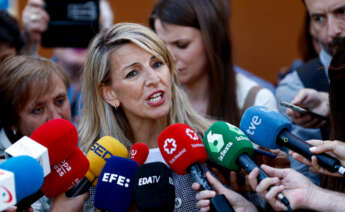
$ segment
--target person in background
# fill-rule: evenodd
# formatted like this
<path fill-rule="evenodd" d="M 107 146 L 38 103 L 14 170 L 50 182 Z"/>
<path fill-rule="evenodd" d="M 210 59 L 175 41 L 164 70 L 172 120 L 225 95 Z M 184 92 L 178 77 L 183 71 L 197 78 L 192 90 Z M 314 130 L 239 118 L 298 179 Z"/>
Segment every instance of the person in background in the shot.
<path fill-rule="evenodd" d="M 178 78 L 189 98 L 195 110 L 204 116 L 227 121 L 235 125 L 239 124 L 240 118 L 243 111 L 248 107 L 252 105 L 264 105 L 272 109 L 277 110 L 277 105 L 274 95 L 267 89 L 259 87 L 257 83 L 251 80 L 242 74 L 235 72 L 232 60 L 232 49 L 229 26 L 230 10 L 229 1 L 221 0 L 199 0 L 201 1 L 187 0 L 175 1 L 173 0 L 159 0 L 155 5 L 150 17 L 149 22 L 150 26 L 166 44 L 175 61 L 178 74 Z"/>
<path fill-rule="evenodd" d="M 71 120 L 71 114 L 69 101 L 67 97 L 67 88 L 69 84 L 68 78 L 59 65 L 49 60 L 41 58 L 36 58 L 29 56 L 9 56 L 0 64 L 0 104 L 2 108 L 0 112 L 0 158 L 4 159 L 5 149 L 14 143 L 23 136 L 30 136 L 34 130 L 49 120 L 60 118 Z M 38 202 L 34 203 L 32 207 L 38 211 L 49 211 L 49 205 L 46 198 L 41 198 Z"/>
<path fill-rule="evenodd" d="M 17 20 L 14 18 L 7 12 L 3 10 L 0 10 L 0 62 L 6 57 L 10 55 L 18 55 L 21 51 L 24 45 L 24 42 Z"/>
<path fill-rule="evenodd" d="M 80 118 L 81 96 L 81 73 L 85 60 L 87 48 L 71 48 L 67 47 L 65 48 L 55 48 L 52 59 L 60 65 L 67 74 L 71 82 L 70 86 L 68 89 L 68 97 L 71 104 L 72 118 L 77 124 Z M 47 28 L 49 20 L 49 16 L 44 9 L 44 0 L 29 0 L 23 12 L 22 17 L 24 31 L 24 35 L 26 42 L 24 53 L 31 55 L 36 55 L 38 46 L 41 41 L 41 35 Z M 107 0 L 100 0 L 100 24 L 102 29 L 108 29 L 113 23 L 113 12 Z"/>

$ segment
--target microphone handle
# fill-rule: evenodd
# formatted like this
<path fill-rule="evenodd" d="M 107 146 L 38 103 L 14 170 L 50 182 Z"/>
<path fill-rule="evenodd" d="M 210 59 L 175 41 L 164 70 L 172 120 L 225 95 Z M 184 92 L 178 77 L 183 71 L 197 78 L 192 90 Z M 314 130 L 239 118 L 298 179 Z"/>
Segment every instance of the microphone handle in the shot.
<path fill-rule="evenodd" d="M 323 167 L 332 172 L 337 172 L 340 164 L 339 160 L 331 156 L 324 153 L 320 154 L 315 154 L 309 151 L 309 148 L 313 146 L 309 144 L 304 141 L 300 138 L 292 134 L 286 130 L 283 130 L 278 136 L 277 143 L 280 145 L 285 146 L 294 151 L 302 155 L 310 160 L 312 156 L 316 156 L 318 160 L 319 165 Z"/>
<path fill-rule="evenodd" d="M 75 197 L 82 194 L 87 192 L 92 185 L 92 183 L 85 177 L 78 182 L 79 183 L 67 191 L 66 190 L 65 194 L 68 198 Z"/>
<path fill-rule="evenodd" d="M 45 195 L 43 193 L 41 190 L 38 190 L 37 192 L 23 199 L 19 202 L 16 204 L 17 210 L 15 211 L 22 212 L 23 212 L 30 208 L 32 204 L 38 200 Z"/>
<path fill-rule="evenodd" d="M 259 168 L 259 172 L 258 181 L 259 182 L 264 179 L 268 177 L 268 175 L 261 169 L 256 164 L 246 153 L 242 153 L 237 159 L 237 163 L 239 163 L 242 168 L 248 173 L 252 171 L 253 171 L 254 168 Z M 289 201 L 282 193 L 279 193 L 277 196 L 278 199 L 287 207 L 290 212 L 291 210 L 291 209 Z M 270 190 L 271 188 L 271 187 L 267 189 Z"/>
<path fill-rule="evenodd" d="M 258 167 L 256 163 L 250 158 L 248 154 L 244 153 L 238 157 L 237 162 L 240 166 L 241 167 L 248 173 L 249 173 L 255 168 L 259 168 L 258 182 L 259 180 L 259 182 L 264 179 L 268 177 L 268 176 L 263 170 Z"/>
<path fill-rule="evenodd" d="M 190 173 L 194 181 L 200 184 L 202 189 L 205 190 L 213 190 L 212 186 L 209 183 L 206 178 L 202 168 L 201 167 L 199 163 L 194 163 L 189 167 L 187 171 Z M 232 212 L 234 211 L 224 195 L 216 195 L 215 197 L 210 200 L 211 206 L 211 212 Z"/>
<path fill-rule="evenodd" d="M 201 167 L 199 163 L 194 163 L 189 167 L 187 171 L 190 173 L 194 181 L 200 184 L 202 189 L 205 190 L 213 190 L 211 185 L 208 182 L 206 178 L 202 168 Z"/>

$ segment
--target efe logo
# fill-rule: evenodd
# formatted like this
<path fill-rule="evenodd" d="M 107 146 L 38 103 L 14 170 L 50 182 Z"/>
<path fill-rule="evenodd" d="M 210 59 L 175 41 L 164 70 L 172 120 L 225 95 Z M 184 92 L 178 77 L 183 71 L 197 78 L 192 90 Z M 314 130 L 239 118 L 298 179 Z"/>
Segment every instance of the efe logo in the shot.
<path fill-rule="evenodd" d="M 122 176 L 117 174 L 105 172 L 102 178 L 103 183 L 104 182 L 107 182 L 112 183 L 114 180 L 114 183 L 120 186 L 129 187 L 130 181 L 130 179 L 125 177 L 126 176 Z"/>
<path fill-rule="evenodd" d="M 176 151 L 177 147 L 176 145 L 176 141 L 175 140 L 171 138 L 167 138 L 165 141 L 163 147 L 165 152 L 166 150 L 167 154 L 171 154 Z"/>

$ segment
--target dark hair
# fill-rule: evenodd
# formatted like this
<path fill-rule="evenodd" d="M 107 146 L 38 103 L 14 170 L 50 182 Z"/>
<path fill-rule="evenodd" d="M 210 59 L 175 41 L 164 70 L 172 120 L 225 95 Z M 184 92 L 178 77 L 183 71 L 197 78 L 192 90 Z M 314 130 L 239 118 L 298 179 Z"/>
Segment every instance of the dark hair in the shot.
<path fill-rule="evenodd" d="M 307 62 L 312 59 L 314 59 L 319 56 L 315 49 L 313 43 L 313 38 L 310 32 L 310 16 L 306 10 L 303 29 L 300 34 L 299 39 L 298 46 L 299 46 L 303 62 Z"/>
<path fill-rule="evenodd" d="M 0 43 L 5 43 L 9 45 L 10 47 L 14 47 L 16 50 L 18 54 L 24 45 L 24 42 L 21 33 L 17 20 L 5 11 L 4 10 L 0 10 Z"/>
<path fill-rule="evenodd" d="M 149 19 L 150 27 L 155 30 L 154 25 L 155 19 L 160 19 L 164 23 L 193 27 L 200 30 L 204 46 L 208 64 L 208 72 L 209 84 L 211 89 L 207 114 L 216 118 L 224 120 L 238 126 L 240 117 L 238 105 L 237 104 L 235 71 L 233 71 L 232 54 L 232 50 L 229 25 L 230 13 L 230 6 L 228 0 L 158 0 L 153 10 Z"/>

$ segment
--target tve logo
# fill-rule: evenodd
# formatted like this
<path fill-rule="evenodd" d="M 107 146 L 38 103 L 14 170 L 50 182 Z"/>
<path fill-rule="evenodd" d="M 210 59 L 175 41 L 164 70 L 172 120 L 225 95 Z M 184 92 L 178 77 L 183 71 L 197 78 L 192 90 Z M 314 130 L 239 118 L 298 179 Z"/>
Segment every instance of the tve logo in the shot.
<path fill-rule="evenodd" d="M 262 123 L 262 119 L 257 115 L 254 115 L 251 120 L 250 124 L 247 130 L 246 129 L 247 134 L 252 135 L 256 134 L 255 133 L 256 128 Z"/>
<path fill-rule="evenodd" d="M 120 186 L 127 187 L 125 188 L 129 187 L 131 179 L 130 181 L 130 179 L 125 177 L 126 176 L 122 176 L 117 174 L 106 172 L 105 172 L 102 178 L 102 182 L 104 182 L 113 183 L 114 180 L 114 183 L 118 185 Z"/>
<path fill-rule="evenodd" d="M 223 136 L 220 134 L 215 134 L 217 133 L 212 134 L 212 131 L 209 131 L 208 135 L 207 133 L 207 138 L 211 152 L 221 152 L 219 151 L 223 148 L 224 144 Z"/>
<path fill-rule="evenodd" d="M 159 183 L 160 177 L 161 176 L 148 176 L 150 177 L 145 177 L 139 178 L 138 185 L 139 186 L 147 185 L 150 184 Z"/>

